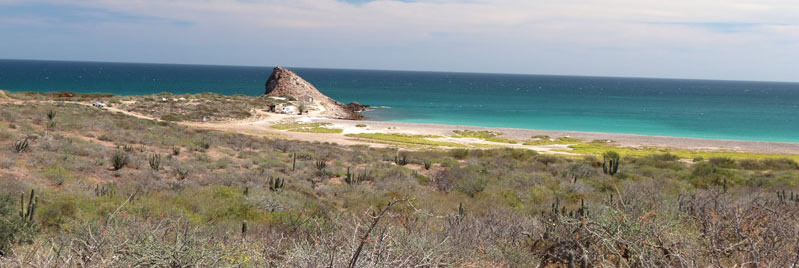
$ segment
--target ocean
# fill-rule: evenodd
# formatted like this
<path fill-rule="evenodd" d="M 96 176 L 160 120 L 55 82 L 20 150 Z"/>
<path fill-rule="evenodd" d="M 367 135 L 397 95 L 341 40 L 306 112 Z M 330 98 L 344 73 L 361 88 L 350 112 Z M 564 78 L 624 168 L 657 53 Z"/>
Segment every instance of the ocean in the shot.
<path fill-rule="evenodd" d="M 379 107 L 365 114 L 371 120 L 535 129 L 620 133 L 667 136 L 760 141 L 799 142 L 799 83 L 599 77 L 434 72 L 290 68 L 317 87 L 323 93 L 346 104 L 352 101 Z M 14 60 L 0 60 L 0 89 L 12 91 L 50 91 L 99 92 L 127 95 L 149 94 L 162 92 L 181 93 L 213 92 L 226 95 L 239 94 L 256 96 L 264 94 L 264 84 L 274 67 L 118 63 Z"/>

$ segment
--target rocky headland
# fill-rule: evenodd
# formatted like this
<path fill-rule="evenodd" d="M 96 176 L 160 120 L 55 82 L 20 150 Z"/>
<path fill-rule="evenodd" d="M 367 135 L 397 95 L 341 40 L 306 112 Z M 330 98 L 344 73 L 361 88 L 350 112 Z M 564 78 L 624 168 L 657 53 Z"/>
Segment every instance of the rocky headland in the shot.
<path fill-rule="evenodd" d="M 294 72 L 285 68 L 279 66 L 274 68 L 272 73 L 266 82 L 265 87 L 265 95 L 276 97 L 289 97 L 308 104 L 317 104 L 324 107 L 324 115 L 338 119 L 343 119 L 358 120 L 364 118 L 361 114 L 368 106 L 355 102 L 348 104 L 344 104 L 333 99 L 325 95 L 312 85 Z"/>

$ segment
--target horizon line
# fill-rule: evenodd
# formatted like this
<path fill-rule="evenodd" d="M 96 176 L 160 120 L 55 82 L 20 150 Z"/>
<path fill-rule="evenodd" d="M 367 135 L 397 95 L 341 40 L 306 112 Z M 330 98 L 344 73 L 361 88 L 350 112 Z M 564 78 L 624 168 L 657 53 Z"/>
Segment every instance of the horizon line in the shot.
<path fill-rule="evenodd" d="M 515 75 L 522 76 L 550 76 L 573 77 L 602 78 L 635 79 L 674 80 L 712 81 L 723 82 L 748 82 L 771 83 L 799 84 L 799 80 L 795 81 L 771 80 L 745 80 L 723 79 L 695 78 L 671 77 L 633 76 L 613 76 L 591 75 L 569 74 L 520 73 L 488 72 L 454 71 L 430 70 L 385 69 L 383 68 L 372 69 L 360 68 L 341 68 L 319 67 L 295 66 L 286 67 L 286 68 L 295 69 L 310 69 L 333 70 L 373 71 L 400 72 L 435 73 L 475 74 Z M 269 67 L 288 66 L 286 65 L 246 65 L 198 63 L 176 63 L 160 62 L 114 61 L 92 60 L 71 60 L 49 59 L 24 59 L 0 58 L 0 61 L 31 61 L 54 62 L 71 62 L 90 63 L 135 64 L 174 65 L 212 66 L 225 67 L 240 67 L 263 68 Z"/>

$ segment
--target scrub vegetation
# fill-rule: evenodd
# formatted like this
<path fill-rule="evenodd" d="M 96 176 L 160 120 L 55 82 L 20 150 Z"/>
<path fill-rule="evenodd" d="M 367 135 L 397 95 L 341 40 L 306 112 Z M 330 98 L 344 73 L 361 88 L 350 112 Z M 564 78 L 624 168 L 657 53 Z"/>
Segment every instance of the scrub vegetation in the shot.
<path fill-rule="evenodd" d="M 601 143 L 575 143 L 573 150 L 586 155 L 566 157 L 513 148 L 436 148 L 464 146 L 433 140 L 438 137 L 392 134 L 356 134 L 355 138 L 418 146 L 411 150 L 301 142 L 195 129 L 168 122 L 147 120 L 63 101 L 0 105 L 0 267 L 438 267 L 534 267 L 542 264 L 560 267 L 711 267 L 791 267 L 799 256 L 799 167 L 794 158 L 777 155 L 724 154 L 620 148 Z M 573 142 L 547 139 L 546 143 Z"/>

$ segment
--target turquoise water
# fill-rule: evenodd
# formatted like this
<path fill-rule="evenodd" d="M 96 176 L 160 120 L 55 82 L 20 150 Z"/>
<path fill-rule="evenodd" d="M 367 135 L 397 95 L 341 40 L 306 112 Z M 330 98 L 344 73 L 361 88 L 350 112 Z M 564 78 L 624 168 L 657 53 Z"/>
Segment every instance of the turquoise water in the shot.
<path fill-rule="evenodd" d="M 720 81 L 532 75 L 350 70 L 294 68 L 294 70 L 326 94 L 342 102 L 357 101 L 364 104 L 389 107 L 367 112 L 367 118 L 375 120 L 557 130 L 583 131 L 744 140 L 799 142 L 799 83 Z M 76 62 L 0 60 L 0 89 L 16 91 L 51 91 L 106 92 L 124 95 L 164 92 L 181 93 L 215 92 L 222 94 L 261 95 L 272 67 L 217 66 Z"/>

